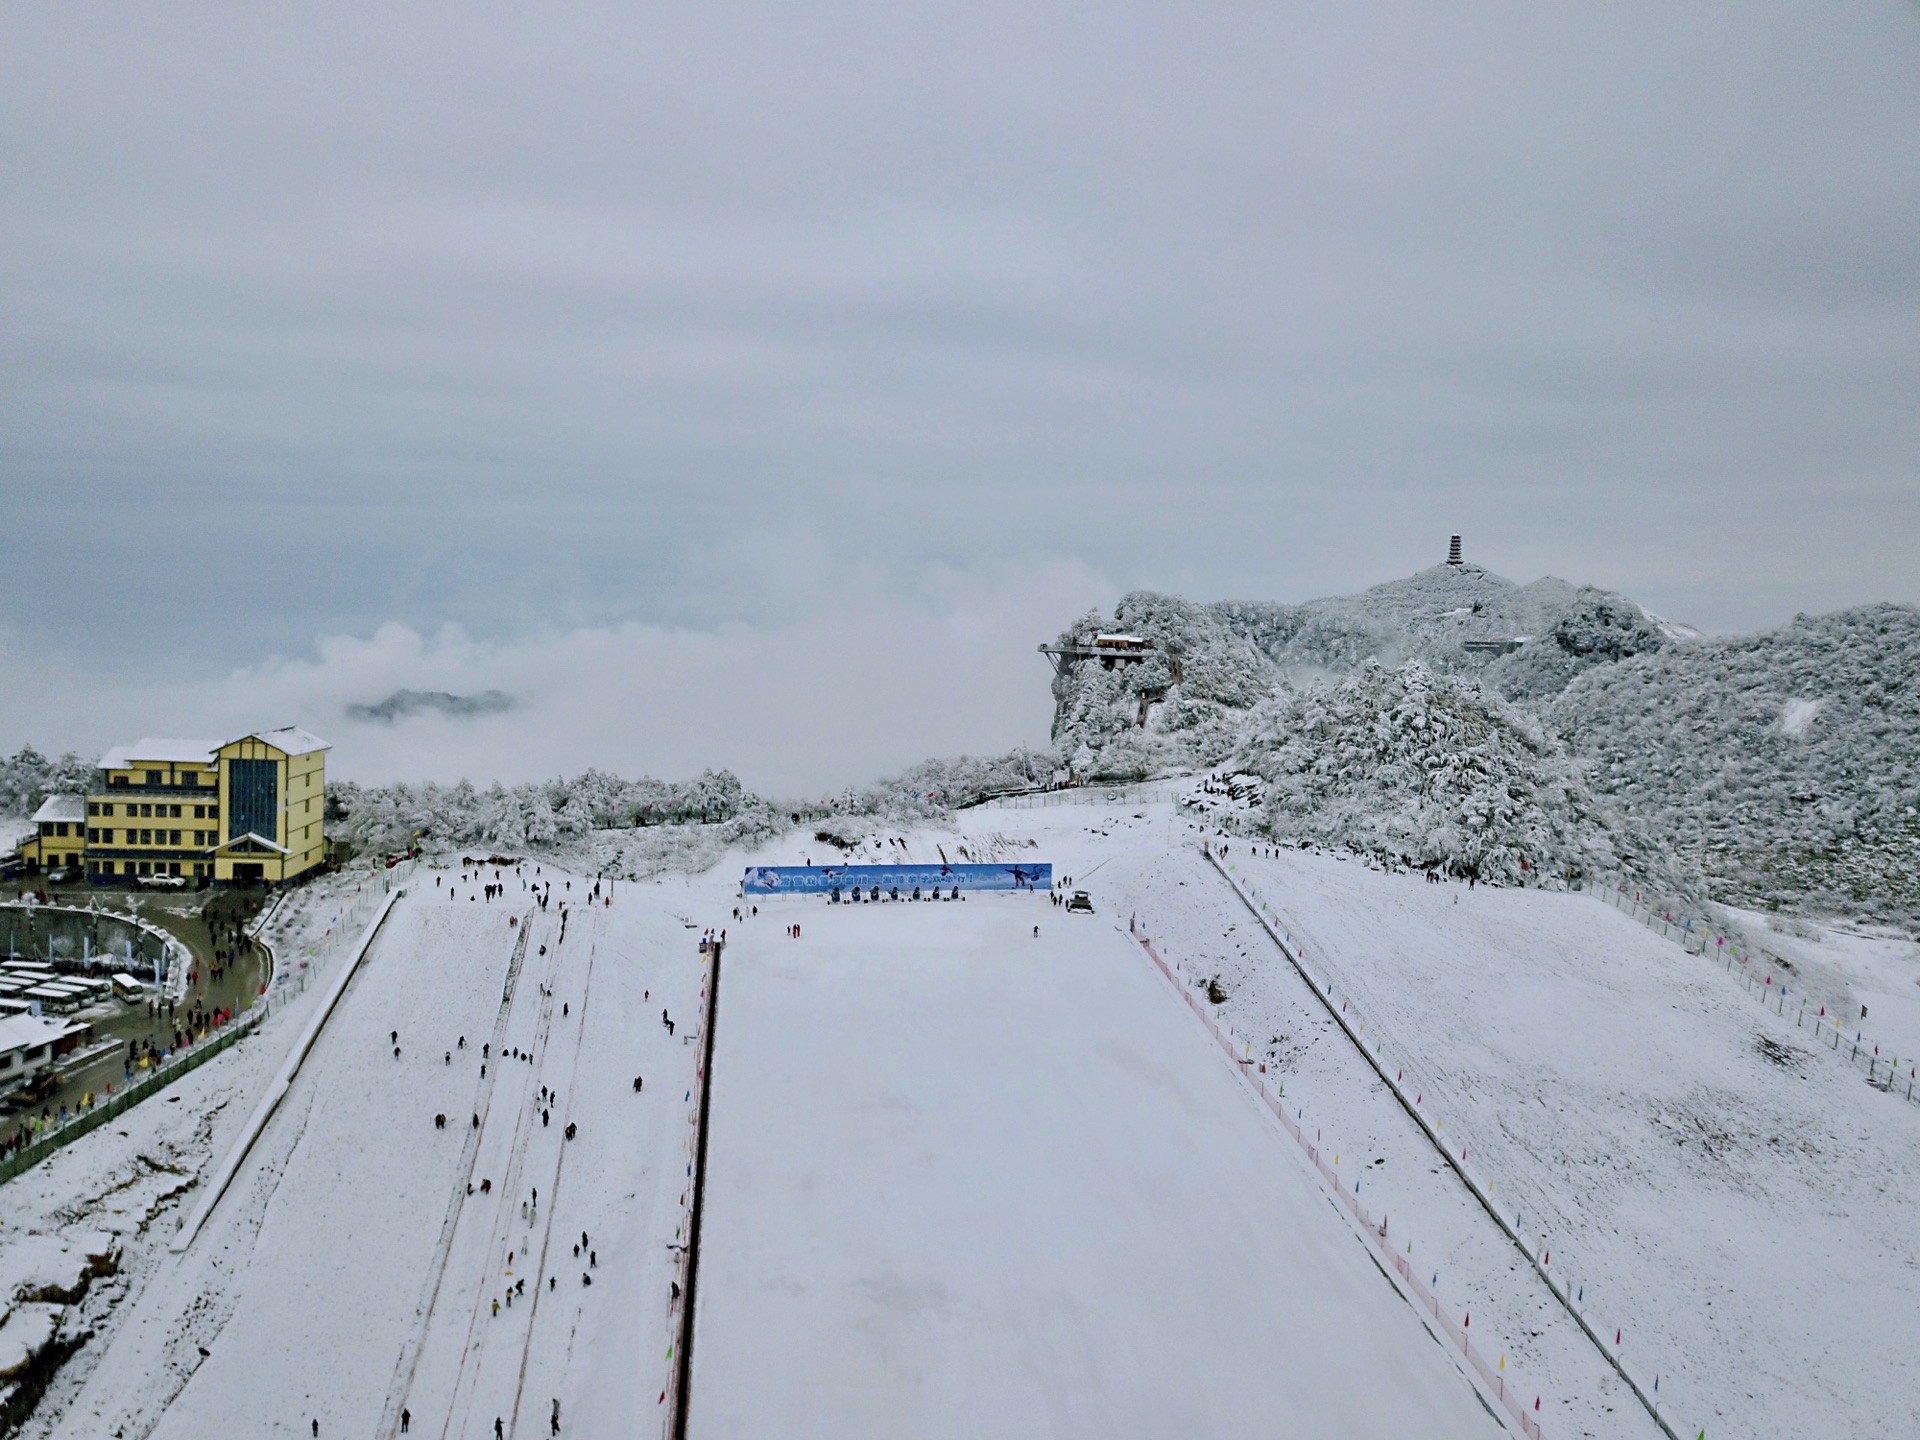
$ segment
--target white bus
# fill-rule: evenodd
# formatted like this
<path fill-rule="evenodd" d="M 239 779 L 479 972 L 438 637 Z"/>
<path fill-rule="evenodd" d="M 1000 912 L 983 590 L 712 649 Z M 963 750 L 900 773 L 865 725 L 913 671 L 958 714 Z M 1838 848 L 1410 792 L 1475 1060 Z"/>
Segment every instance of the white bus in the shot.
<path fill-rule="evenodd" d="M 53 986 L 36 986 L 26 991 L 20 998 L 39 1004 L 44 1014 L 61 1015 L 72 1013 L 82 1008 L 85 1002 L 84 994 Z"/>
<path fill-rule="evenodd" d="M 0 965 L 0 970 L 11 977 L 32 978 L 39 983 L 57 978 L 57 973 L 51 966 L 32 962 L 16 960 Z"/>
<path fill-rule="evenodd" d="M 120 999 L 129 1003 L 137 1003 L 145 997 L 145 987 L 139 979 L 129 974 L 122 972 L 113 975 L 111 981 L 114 994 Z"/>

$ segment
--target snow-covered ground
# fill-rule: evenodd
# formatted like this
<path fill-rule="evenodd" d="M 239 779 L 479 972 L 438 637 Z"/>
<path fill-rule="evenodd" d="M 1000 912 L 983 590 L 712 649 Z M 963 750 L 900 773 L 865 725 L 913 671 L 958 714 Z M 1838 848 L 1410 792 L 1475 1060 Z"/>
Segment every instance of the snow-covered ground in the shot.
<path fill-rule="evenodd" d="M 1886 927 L 1872 930 L 1718 906 L 1759 948 L 1763 956 L 1786 961 L 1791 970 L 1780 978 L 1844 1019 L 1847 1029 L 1883 1046 L 1884 1053 L 1905 1057 L 1920 1057 L 1920 943 Z"/>
<path fill-rule="evenodd" d="M 1494 1436 L 1502 1432 L 1466 1378 L 1380 1271 L 1272 1117 L 1259 1109 L 1230 1065 L 1112 918 L 1066 917 L 1042 897 L 982 895 L 961 903 L 858 907 L 779 901 L 738 932 L 724 959 L 690 1429 L 703 1440 L 758 1436 L 1219 1435 Z"/>
<path fill-rule="evenodd" d="M 1901 1434 L 1920 1427 L 1913 1355 L 1920 1344 L 1920 1244 L 1910 1220 L 1920 1169 L 1920 1111 L 1874 1089 L 1706 963 L 1586 895 L 1446 886 L 1294 850 L 1267 859 L 1236 839 L 1230 859 L 1278 909 L 1315 969 L 1328 975 L 1445 1129 L 1469 1146 L 1469 1164 L 1582 1294 L 1584 1309 L 1645 1383 L 1659 1375 L 1663 1411 L 1691 1434 Z M 1172 954 L 1220 983 L 1222 1018 L 1256 1041 L 1309 1121 L 1325 1121 L 1327 1142 L 1367 1161 L 1366 1191 L 1432 1262 L 1440 1286 L 1510 1343 L 1518 1370 L 1548 1393 L 1549 1433 L 1634 1433 L 1636 1401 L 1592 1363 L 1592 1349 L 1451 1172 L 1437 1174 L 1435 1153 L 1194 844 L 1194 830 L 1165 810 L 1084 807 L 1027 813 L 971 812 L 965 824 L 1035 829 L 1048 856 L 1102 905 L 1139 914 Z"/>
<path fill-rule="evenodd" d="M 1912 1196 L 1920 1189 L 1920 1113 L 1825 1053 L 1791 1020 L 1764 1011 L 1714 967 L 1587 896 L 1526 890 L 1471 890 L 1288 851 L 1266 859 L 1238 844 L 1234 855 L 1342 992 L 1365 1013 L 1389 1055 L 1403 1056 L 1471 1152 L 1471 1162 L 1586 1286 L 1589 1313 L 1630 1334 L 1636 1374 L 1660 1374 L 1675 1417 L 1752 1433 L 1830 1434 L 1920 1430 L 1920 1237 L 1913 1228 Z M 1247 1022 L 1257 1020 L 1259 985 L 1247 985 Z"/>
<path fill-rule="evenodd" d="M 716 921 L 730 883 L 624 888 L 612 909 L 585 905 L 586 881 L 553 873 L 555 907 L 541 913 L 509 870 L 506 897 L 487 905 L 456 872 L 421 872 L 395 908 L 291 1090 L 201 1235 L 184 1255 L 167 1254 L 187 1182 L 226 1150 L 318 991 L 299 997 L 253 1039 L 180 1082 L 165 1102 L 143 1106 L 7 1186 L 9 1220 L 46 1234 L 121 1217 L 137 1243 L 96 1316 L 98 1335 L 68 1364 L 26 1434 L 249 1434 L 376 1434 L 408 1407 L 416 1434 L 479 1434 L 500 1413 L 523 1435 L 545 1432 L 553 1398 L 595 1431 L 620 1434 L 653 1422 L 666 1373 L 666 1303 L 683 1185 L 685 1104 L 695 1057 L 657 1021 L 662 1007 L 691 1018 L 702 973 L 688 919 L 705 904 Z M 502 995 L 519 930 L 510 914 L 528 923 L 528 947 L 509 1001 Z M 574 905 L 563 945 L 557 904 L 571 878 Z M 528 1286 L 495 1321 L 491 1303 L 522 1278 Z M 318 892 L 288 901 L 325 911 L 340 898 Z M 572 1258 L 572 1240 L 585 1231 L 598 1260 Z M 537 1184 L 539 1212 L 523 1222 L 518 1202 Z"/>
<path fill-rule="evenodd" d="M 1299 1431 L 1350 1433 L 1425 1434 L 1492 1426 L 1460 1376 L 1158 972 L 1115 931 L 1136 913 L 1167 954 L 1220 986 L 1219 1016 L 1261 1049 L 1272 1077 L 1374 1211 L 1541 1405 L 1546 1435 L 1655 1438 L 1652 1421 L 1200 853 L 1193 823 L 1166 804 L 971 809 L 941 828 L 872 836 L 863 859 L 1042 858 L 1099 907 L 1091 919 L 1025 897 L 843 910 L 791 901 L 735 923 L 740 866 L 838 855 L 802 829 L 692 873 L 619 883 L 612 909 L 580 905 L 587 881 L 548 873 L 575 907 L 565 943 L 508 870 L 505 900 L 477 902 L 458 868 L 419 868 L 277 1115 L 192 1249 L 166 1252 L 195 1180 L 226 1152 L 320 993 L 309 984 L 246 1041 L 0 1189 L 0 1272 L 44 1237 L 91 1255 L 108 1231 L 122 1255 L 60 1323 L 95 1333 L 62 1368 L 26 1435 L 114 1435 L 385 1433 L 404 1404 L 420 1435 L 543 1434 L 556 1397 L 570 1433 L 636 1433 L 658 1423 L 686 1169 L 701 926 L 730 925 L 693 1410 L 696 1435 L 875 1429 L 910 1405 L 926 1433 L 1267 1430 L 1291 1414 Z M 1463 888 L 1234 839 L 1231 863 L 1263 893 L 1503 1205 L 1573 1281 L 1585 1310 L 1687 1435 L 1920 1433 L 1920 1247 L 1910 1217 L 1920 1169 L 1920 1110 L 1875 1090 L 1713 967 L 1588 896 Z M 1742 927 L 1898 1047 L 1920 1049 L 1910 944 L 1741 916 Z M 265 923 L 287 972 L 333 973 L 361 876 L 292 893 Z M 518 931 L 508 914 L 533 916 L 512 1001 L 501 996 Z M 534 1055 L 478 1073 L 481 1043 Z"/>

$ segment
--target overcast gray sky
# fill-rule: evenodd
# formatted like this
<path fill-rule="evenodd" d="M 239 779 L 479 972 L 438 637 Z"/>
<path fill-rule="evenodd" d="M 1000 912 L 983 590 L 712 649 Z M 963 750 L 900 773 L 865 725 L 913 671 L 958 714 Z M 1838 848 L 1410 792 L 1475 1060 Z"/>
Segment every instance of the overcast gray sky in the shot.
<path fill-rule="evenodd" d="M 777 789 L 856 779 L 923 754 L 1045 740 L 1047 671 L 1031 647 L 1082 609 L 1135 587 L 1288 601 L 1349 591 L 1435 563 L 1453 530 L 1494 570 L 1615 586 L 1670 617 L 1731 631 L 1864 600 L 1920 598 L 1920 4 L 1322 6 L 1165 4 L 353 5 L 314 6 L 18 4 L 0 9 L 0 746 L 56 746 L 298 720 L 335 737 L 348 774 L 547 774 L 588 763 L 677 774 L 710 762 Z M 399 686 L 519 689 L 522 718 L 372 730 L 338 716 Z"/>

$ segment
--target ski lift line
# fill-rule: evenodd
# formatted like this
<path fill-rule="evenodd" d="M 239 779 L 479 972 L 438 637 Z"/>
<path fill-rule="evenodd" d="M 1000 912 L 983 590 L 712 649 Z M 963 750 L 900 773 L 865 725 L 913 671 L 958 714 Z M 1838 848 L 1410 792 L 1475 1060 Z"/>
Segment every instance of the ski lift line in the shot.
<path fill-rule="evenodd" d="M 1681 1439 L 1658 1412 L 1651 1395 L 1628 1372 L 1615 1351 L 1610 1349 L 1566 1291 L 1495 1205 L 1490 1195 L 1443 1142 L 1436 1124 L 1430 1122 L 1420 1105 L 1407 1095 L 1402 1082 L 1389 1074 L 1384 1057 L 1364 1044 L 1352 1020 L 1335 1001 L 1330 982 L 1324 987 L 1316 980 L 1270 920 L 1262 912 L 1257 900 L 1205 840 L 1201 842 L 1204 855 L 1244 904 L 1404 1110 L 1493 1221 L 1517 1249 L 1608 1364 L 1626 1384 L 1668 1440 Z"/>
<path fill-rule="evenodd" d="M 604 924 L 603 916 L 590 914 L 591 925 L 586 973 L 582 981 L 579 1015 L 574 1028 L 574 1048 L 567 1095 L 578 1094 L 580 1057 L 584 1046 L 585 1019 L 592 992 L 591 979 L 597 954 L 597 941 Z M 547 1273 L 547 1254 L 554 1216 L 558 1214 L 567 1157 L 573 1147 L 562 1143 L 552 1177 L 552 1203 L 548 1210 L 548 1222 L 543 1235 L 536 1275 Z M 524 1391 L 527 1368 L 542 1291 L 536 1283 L 534 1302 L 528 1313 L 526 1339 L 522 1349 L 514 1402 L 513 1421 L 515 1425 Z M 554 985 L 548 984 L 543 1019 L 550 1029 Z M 557 970 L 562 953 L 556 949 L 552 968 Z"/>
<path fill-rule="evenodd" d="M 511 1197 L 523 1192 L 527 1151 L 532 1141 L 532 1107 L 516 1102 L 506 1161 L 502 1168 L 501 1194 L 505 1202 L 491 1210 L 492 1220 L 486 1227 L 486 1256 L 496 1256 L 507 1248 L 503 1243 L 511 1227 Z M 480 1332 L 484 1301 L 467 1315 L 467 1332 L 450 1397 L 443 1410 L 442 1438 L 464 1431 L 455 1421 L 465 1419 L 482 1377 L 477 1358 L 483 1343 Z M 495 1058 L 502 1054 L 516 986 L 510 981 L 497 1014 L 492 1044 Z M 475 1132 L 475 1153 L 487 1134 L 493 1102 L 503 1068 L 496 1060 L 488 1085 L 482 1124 Z M 532 914 L 521 928 L 522 938 L 516 942 L 509 968 L 509 977 L 517 977 L 524 965 Z M 515 1065 L 515 1082 L 519 1095 L 525 1096 L 528 1077 Z M 534 1042 L 537 1046 L 546 1039 L 540 1023 L 544 1015 L 536 1014 Z M 457 1179 L 452 1199 L 456 1206 L 465 1198 Z M 416 1332 L 415 1347 L 423 1343 L 427 1328 L 423 1325 Z M 557 962 L 557 951 L 549 966 Z M 471 1168 L 465 1178 L 470 1184 Z"/>
<path fill-rule="evenodd" d="M 489 1082 L 480 1109 L 483 1125 L 469 1128 L 435 1252 L 428 1269 L 424 1297 L 415 1310 L 421 1318 L 399 1355 L 382 1423 L 381 1434 L 394 1434 L 400 1409 L 411 1394 L 424 1337 L 432 1325 L 451 1247 L 465 1198 L 463 1186 L 471 1182 L 486 1121 L 490 1117 L 494 1085 Z M 492 1053 L 498 1055 L 505 1030 L 509 1002 L 502 1000 L 490 1041 Z M 530 911 L 529 922 L 521 926 L 508 965 L 512 969 L 524 955 L 532 930 Z"/>
<path fill-rule="evenodd" d="M 1483 1354 L 1474 1351 L 1466 1323 L 1455 1323 L 1430 1286 L 1413 1270 L 1411 1260 L 1386 1243 L 1387 1216 L 1383 1216 L 1378 1226 L 1358 1200 L 1358 1186 L 1350 1193 L 1338 1177 L 1338 1156 L 1332 1168 L 1326 1163 L 1319 1142 L 1306 1140 L 1303 1126 L 1289 1116 L 1279 1098 L 1234 1054 L 1231 1032 L 1203 1010 L 1184 981 L 1184 969 L 1177 960 L 1170 967 L 1144 931 L 1134 928 L 1132 934 L 1165 979 L 1183 996 L 1190 1010 L 1252 1084 L 1256 1095 L 1303 1151 L 1388 1273 L 1389 1282 L 1418 1310 L 1424 1310 L 1456 1346 L 1468 1367 L 1469 1382 L 1477 1374 L 1483 1387 L 1482 1398 L 1498 1401 L 1507 1418 L 1527 1440 L 1542 1440 L 1543 1434 L 1538 1419 L 1527 1411 L 1517 1395 L 1509 1396 L 1505 1389 L 1505 1365 L 1490 1370 Z"/>

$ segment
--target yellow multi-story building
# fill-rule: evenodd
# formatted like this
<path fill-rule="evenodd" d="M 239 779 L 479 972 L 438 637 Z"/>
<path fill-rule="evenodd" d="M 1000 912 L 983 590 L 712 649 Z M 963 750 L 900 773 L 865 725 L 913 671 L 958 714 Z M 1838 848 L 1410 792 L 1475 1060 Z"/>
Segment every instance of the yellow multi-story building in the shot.
<path fill-rule="evenodd" d="M 154 739 L 112 749 L 100 761 L 94 794 L 50 796 L 35 817 L 37 833 L 21 845 L 22 858 L 46 871 L 69 868 L 102 885 L 162 874 L 203 883 L 280 884 L 320 867 L 326 859 L 324 757 L 328 744 L 296 726 L 218 742 Z"/>

